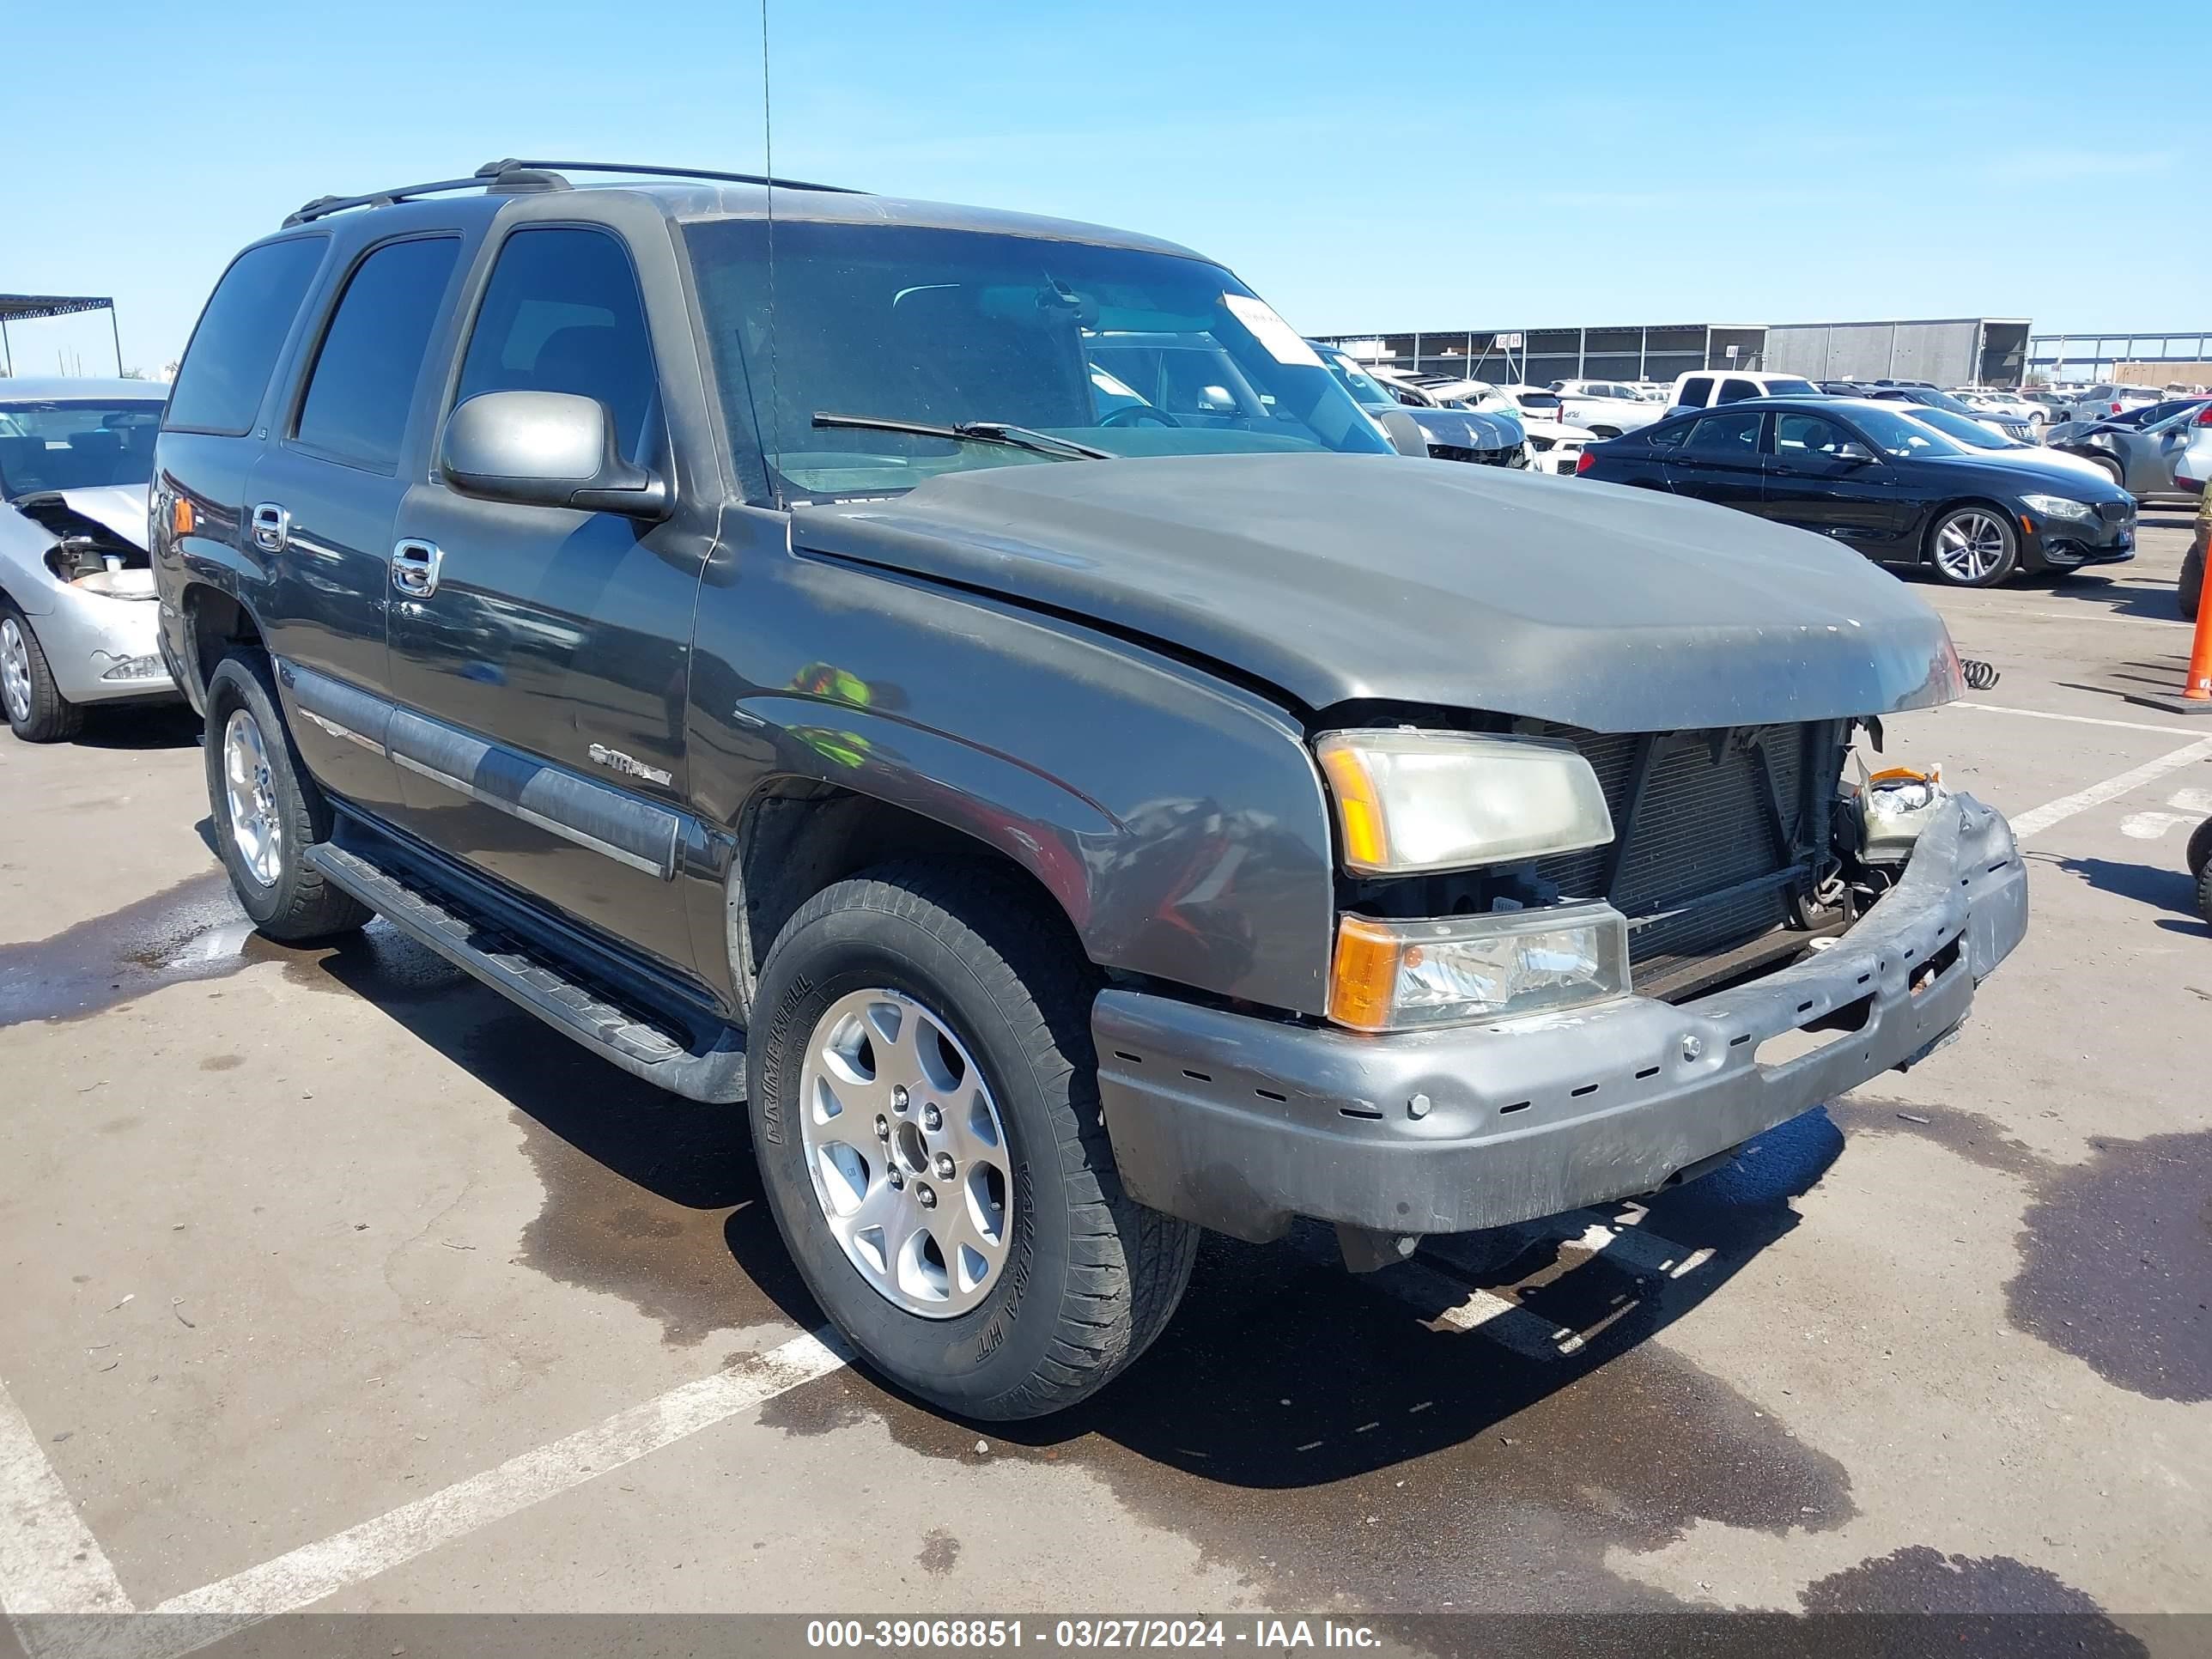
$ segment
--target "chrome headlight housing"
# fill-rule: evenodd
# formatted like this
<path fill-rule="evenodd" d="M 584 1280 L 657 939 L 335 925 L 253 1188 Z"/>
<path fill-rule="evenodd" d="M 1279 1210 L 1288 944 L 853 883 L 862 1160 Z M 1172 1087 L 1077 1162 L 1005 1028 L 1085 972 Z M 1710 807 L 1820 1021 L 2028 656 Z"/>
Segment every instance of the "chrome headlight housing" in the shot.
<path fill-rule="evenodd" d="M 1317 738 L 1315 749 L 1335 805 L 1344 867 L 1357 875 L 1395 875 L 1459 870 L 1604 845 L 1614 832 L 1603 791 L 1588 760 L 1569 744 L 1542 738 L 1407 728 L 1335 731 Z"/>
<path fill-rule="evenodd" d="M 1628 994 L 1631 986 L 1627 921 L 1620 912 L 1602 902 L 1397 922 L 1352 915 L 1341 917 L 1331 977 L 1329 1012 L 1332 1021 L 1354 1030 L 1379 1032 L 1562 1011 Z"/>
<path fill-rule="evenodd" d="M 2047 517 L 2087 522 L 2095 517 L 2095 510 L 2090 505 L 2063 497 L 2039 494 L 2022 495 L 2020 499 L 2027 509 Z"/>

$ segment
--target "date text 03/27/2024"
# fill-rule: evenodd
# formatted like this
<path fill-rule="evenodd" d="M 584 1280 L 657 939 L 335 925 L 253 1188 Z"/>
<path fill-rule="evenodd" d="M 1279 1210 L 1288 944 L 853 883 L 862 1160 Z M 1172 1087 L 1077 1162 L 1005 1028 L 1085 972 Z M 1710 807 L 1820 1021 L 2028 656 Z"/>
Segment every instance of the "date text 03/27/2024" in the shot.
<path fill-rule="evenodd" d="M 1060 1650 L 1238 1648 L 1258 1653 L 1308 1649 L 1370 1649 L 1381 1646 L 1381 1638 L 1370 1627 L 1326 1620 L 1255 1618 L 1247 1619 L 1072 1618 L 1053 1620 L 933 1618 L 926 1620 L 815 1620 L 806 1625 L 806 1645 L 815 1649 L 916 1650 L 986 1651 L 1030 1647 Z"/>

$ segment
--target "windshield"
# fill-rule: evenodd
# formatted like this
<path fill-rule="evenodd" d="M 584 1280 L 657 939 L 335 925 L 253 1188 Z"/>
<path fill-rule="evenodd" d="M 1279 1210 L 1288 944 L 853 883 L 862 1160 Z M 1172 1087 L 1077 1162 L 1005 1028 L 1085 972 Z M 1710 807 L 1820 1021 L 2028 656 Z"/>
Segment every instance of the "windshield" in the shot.
<path fill-rule="evenodd" d="M 1943 392 L 1923 388 L 1911 388 L 1902 399 L 1924 407 L 1944 410 L 1972 420 L 1977 412 L 1954 397 Z"/>
<path fill-rule="evenodd" d="M 1323 355 L 1328 365 L 1356 402 L 1364 409 L 1399 408 L 1398 400 L 1363 369 L 1356 361 L 1343 353 L 1324 349 Z"/>
<path fill-rule="evenodd" d="M 1066 465 L 1021 448 L 876 429 L 817 428 L 814 416 L 829 413 L 946 426 L 1002 422 L 1128 457 L 1270 451 L 1392 453 L 1385 439 L 1311 347 L 1225 271 L 1193 258 L 1029 236 L 894 225 L 780 222 L 774 226 L 774 293 L 769 293 L 768 223 L 732 218 L 684 227 L 731 428 L 759 433 L 775 498 L 808 501 L 902 492 L 944 472 L 1010 465 Z"/>
<path fill-rule="evenodd" d="M 1850 417 L 1869 440 L 1890 456 L 1906 459 L 1967 454 L 1969 451 L 1918 416 L 1935 412 L 1921 409 L 1908 416 L 1901 407 L 1869 403 L 1850 409 Z"/>
<path fill-rule="evenodd" d="M 1818 395 L 1818 388 L 1808 380 L 1789 377 L 1769 376 L 1765 382 L 1765 396 L 1790 396 Z"/>
<path fill-rule="evenodd" d="M 1944 434 L 1966 447 L 1982 449 L 2026 449 L 2033 446 L 1993 433 L 1972 418 L 1936 406 L 1916 405 L 1913 418 Z"/>
<path fill-rule="evenodd" d="M 40 400 L 0 401 L 0 499 L 47 491 L 100 486 L 146 484 L 152 477 L 152 448 L 164 405 L 159 399 L 142 401 Z"/>

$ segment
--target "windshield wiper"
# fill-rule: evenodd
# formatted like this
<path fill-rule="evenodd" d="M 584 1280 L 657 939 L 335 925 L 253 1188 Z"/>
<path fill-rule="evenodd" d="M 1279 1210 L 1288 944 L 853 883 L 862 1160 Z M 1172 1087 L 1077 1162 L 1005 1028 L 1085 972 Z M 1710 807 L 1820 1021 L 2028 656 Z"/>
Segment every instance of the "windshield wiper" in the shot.
<path fill-rule="evenodd" d="M 1000 422 L 974 421 L 943 425 L 817 410 L 811 418 L 813 428 L 878 430 L 1018 448 L 1053 459 L 1116 459 L 1113 453 L 1017 425 Z"/>

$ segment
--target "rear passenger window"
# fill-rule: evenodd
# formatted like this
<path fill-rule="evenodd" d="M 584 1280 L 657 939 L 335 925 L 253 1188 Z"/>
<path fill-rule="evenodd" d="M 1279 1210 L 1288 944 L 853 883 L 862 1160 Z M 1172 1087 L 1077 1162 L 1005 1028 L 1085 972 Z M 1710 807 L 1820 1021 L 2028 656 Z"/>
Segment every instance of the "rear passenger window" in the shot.
<path fill-rule="evenodd" d="M 327 238 L 312 235 L 252 247 L 233 262 L 216 286 L 196 327 L 173 389 L 165 420 L 167 428 L 237 436 L 252 430 L 274 366 L 327 246 Z"/>
<path fill-rule="evenodd" d="M 1754 398 L 1760 395 L 1759 389 L 1755 384 L 1747 380 L 1731 378 L 1723 381 L 1715 401 L 1717 404 Z"/>
<path fill-rule="evenodd" d="M 1709 459 L 1750 460 L 1755 459 L 1762 415 L 1759 411 L 1746 411 L 1734 414 L 1709 416 L 1696 422 L 1686 447 L 1692 452 Z"/>
<path fill-rule="evenodd" d="M 308 381 L 295 435 L 302 445 L 341 460 L 390 471 L 398 465 L 410 409 L 430 336 L 459 255 L 459 240 L 444 237 L 390 243 L 370 252 L 349 278 L 325 334 Z"/>
<path fill-rule="evenodd" d="M 610 234 L 579 228 L 518 229 L 501 247 L 467 348 L 454 402 L 494 390 L 557 391 L 592 397 L 611 410 L 622 453 L 635 459 L 656 392 L 654 374 L 638 286 L 626 249 Z"/>
<path fill-rule="evenodd" d="M 1685 382 L 1677 401 L 1680 407 L 1703 408 L 1709 399 L 1711 383 L 1709 378 L 1693 377 Z"/>

